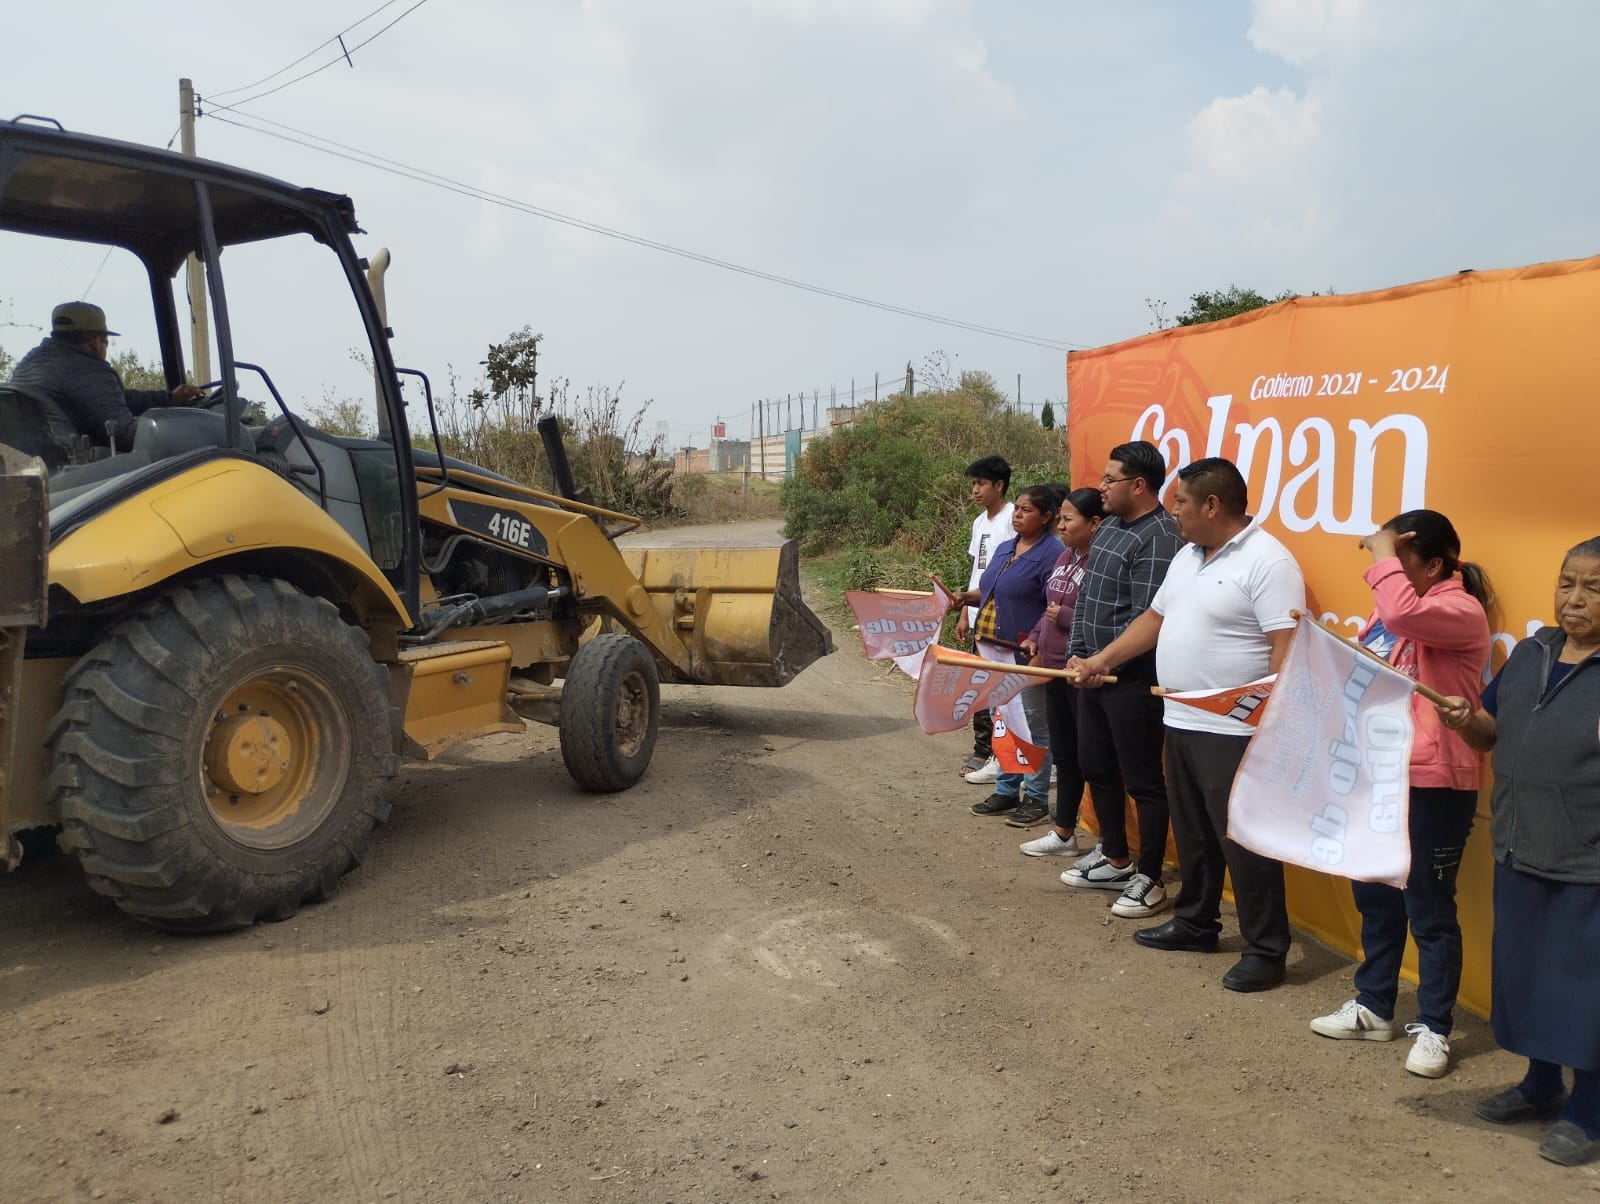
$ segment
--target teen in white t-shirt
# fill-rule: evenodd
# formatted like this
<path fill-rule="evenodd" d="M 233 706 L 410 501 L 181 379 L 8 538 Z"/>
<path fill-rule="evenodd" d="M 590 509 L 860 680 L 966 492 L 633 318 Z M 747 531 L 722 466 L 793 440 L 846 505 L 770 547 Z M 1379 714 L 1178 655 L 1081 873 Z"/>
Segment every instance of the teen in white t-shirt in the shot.
<path fill-rule="evenodd" d="M 975 590 L 995 548 L 1016 536 L 1012 526 L 1013 504 L 1005 498 L 1010 478 L 1010 467 L 1001 457 L 988 457 L 970 464 L 966 474 L 971 480 L 971 494 L 980 511 L 972 522 L 972 531 L 967 552 L 973 561 L 966 589 Z M 958 638 L 964 639 L 977 618 L 977 607 L 966 607 L 957 631 Z"/>

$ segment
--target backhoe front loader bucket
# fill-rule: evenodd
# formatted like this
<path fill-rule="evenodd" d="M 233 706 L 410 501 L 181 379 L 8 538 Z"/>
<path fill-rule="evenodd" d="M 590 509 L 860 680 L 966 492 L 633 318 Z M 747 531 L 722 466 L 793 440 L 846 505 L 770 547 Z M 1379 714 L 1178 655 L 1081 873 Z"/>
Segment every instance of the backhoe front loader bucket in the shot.
<path fill-rule="evenodd" d="M 629 569 L 644 587 L 656 612 L 672 626 L 689 651 L 694 675 L 668 674 L 668 680 L 689 680 L 702 684 L 749 686 L 783 686 L 816 660 L 833 651 L 831 633 L 803 601 L 800 590 L 798 549 L 792 540 L 776 546 L 692 548 L 632 545 L 618 548 Z"/>

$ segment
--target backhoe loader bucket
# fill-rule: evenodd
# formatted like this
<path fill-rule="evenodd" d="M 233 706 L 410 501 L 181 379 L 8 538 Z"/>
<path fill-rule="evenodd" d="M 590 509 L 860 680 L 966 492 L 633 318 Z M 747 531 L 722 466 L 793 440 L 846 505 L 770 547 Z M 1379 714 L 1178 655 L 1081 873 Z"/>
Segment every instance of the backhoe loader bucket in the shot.
<path fill-rule="evenodd" d="M 702 684 L 780 687 L 833 648 L 830 632 L 801 598 L 797 547 L 792 540 L 777 546 L 696 548 L 632 546 L 618 548 L 628 567 L 643 586 L 657 612 L 669 621 L 690 652 L 693 678 L 670 673 L 669 679 L 690 680 Z"/>

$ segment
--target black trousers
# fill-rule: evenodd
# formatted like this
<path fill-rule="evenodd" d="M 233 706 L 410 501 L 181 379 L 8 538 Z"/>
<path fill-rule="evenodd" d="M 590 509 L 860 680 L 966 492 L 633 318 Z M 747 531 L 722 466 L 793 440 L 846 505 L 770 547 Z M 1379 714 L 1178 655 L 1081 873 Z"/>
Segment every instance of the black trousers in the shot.
<path fill-rule="evenodd" d="M 1055 825 L 1070 835 L 1076 827 L 1087 782 L 1080 766 L 1078 747 L 1078 690 L 1064 679 L 1048 679 L 1044 688 L 1051 757 L 1055 770 L 1056 793 L 1054 816 Z M 1115 797 L 1116 805 L 1122 805 L 1122 796 L 1119 791 Z"/>
<path fill-rule="evenodd" d="M 974 735 L 974 756 L 988 759 L 993 755 L 992 748 L 993 715 L 991 710 L 985 709 L 974 712 L 972 723 Z"/>
<path fill-rule="evenodd" d="M 1199 934 L 1220 932 L 1220 908 L 1225 870 L 1231 879 L 1245 955 L 1284 962 L 1291 942 L 1282 863 L 1262 856 L 1226 838 L 1228 796 L 1250 737 L 1167 728 L 1165 748 L 1166 774 L 1173 832 L 1182 874 L 1182 887 L 1174 905 L 1174 917 Z"/>
<path fill-rule="evenodd" d="M 1154 656 L 1138 659 L 1117 669 L 1118 683 L 1078 692 L 1078 761 L 1093 800 L 1104 854 L 1116 861 L 1128 856 L 1124 792 L 1133 798 L 1137 817 L 1139 846 L 1137 871 L 1160 883 L 1168 828 L 1168 799 L 1162 764 L 1163 728 L 1161 699 L 1149 693 L 1154 681 Z"/>

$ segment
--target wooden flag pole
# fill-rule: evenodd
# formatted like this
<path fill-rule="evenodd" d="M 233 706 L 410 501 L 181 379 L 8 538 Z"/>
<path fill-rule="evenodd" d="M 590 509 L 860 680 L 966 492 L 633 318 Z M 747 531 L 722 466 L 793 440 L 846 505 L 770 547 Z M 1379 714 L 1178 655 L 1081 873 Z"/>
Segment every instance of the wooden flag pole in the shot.
<path fill-rule="evenodd" d="M 1391 664 L 1354 640 L 1343 635 L 1310 613 L 1292 609 L 1291 617 L 1308 620 L 1319 627 L 1332 637 L 1347 645 L 1358 653 L 1392 672 L 1397 672 Z M 1415 690 L 1429 701 L 1439 706 L 1449 706 L 1451 701 L 1448 697 L 1418 681 L 1413 681 Z"/>
<path fill-rule="evenodd" d="M 1076 683 L 1080 676 L 1077 671 L 1051 669 L 1040 666 L 1017 665 L 991 661 L 941 646 L 934 646 L 934 658 L 938 663 L 976 668 L 985 668 L 1007 673 L 1016 673 L 1044 678 L 1062 679 Z M 1118 680 L 1115 675 L 1107 675 L 1101 679 L 1106 684 L 1116 684 Z"/>

